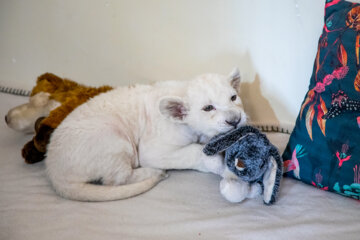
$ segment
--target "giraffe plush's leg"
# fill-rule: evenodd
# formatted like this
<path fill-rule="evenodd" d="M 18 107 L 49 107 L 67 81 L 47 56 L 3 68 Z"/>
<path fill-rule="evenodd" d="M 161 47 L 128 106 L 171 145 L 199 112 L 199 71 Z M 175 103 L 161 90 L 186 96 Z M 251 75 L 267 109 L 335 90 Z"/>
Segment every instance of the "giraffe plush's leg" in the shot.
<path fill-rule="evenodd" d="M 26 163 L 31 164 L 42 161 L 45 158 L 46 148 L 49 142 L 51 134 L 54 130 L 67 115 L 64 110 L 65 107 L 61 106 L 49 113 L 49 116 L 40 118 L 35 122 L 35 130 L 36 132 L 34 138 L 26 144 L 24 146 L 22 150 L 22 155 Z M 64 114 L 63 117 L 60 113 Z"/>
<path fill-rule="evenodd" d="M 45 157 L 45 152 L 41 152 L 37 150 L 34 144 L 34 141 L 32 140 L 25 144 L 22 150 L 22 155 L 25 160 L 25 162 L 29 164 L 33 164 L 42 161 Z"/>
<path fill-rule="evenodd" d="M 36 125 L 35 123 L 36 133 L 33 140 L 34 141 L 34 145 L 37 150 L 44 153 L 46 152 L 46 147 L 49 142 L 51 134 L 63 120 L 76 106 L 73 106 L 68 104 L 64 104 L 50 112 L 49 116 L 40 120 Z"/>
<path fill-rule="evenodd" d="M 42 161 L 45 157 L 45 152 L 41 151 L 38 150 L 35 146 L 34 141 L 34 137 L 32 140 L 25 144 L 22 150 L 22 156 L 25 160 L 26 163 L 31 164 L 36 163 Z M 46 118 L 45 117 L 41 117 L 40 119 L 39 117 L 35 123 L 35 132 L 38 133 L 40 126 L 42 120 Z"/>

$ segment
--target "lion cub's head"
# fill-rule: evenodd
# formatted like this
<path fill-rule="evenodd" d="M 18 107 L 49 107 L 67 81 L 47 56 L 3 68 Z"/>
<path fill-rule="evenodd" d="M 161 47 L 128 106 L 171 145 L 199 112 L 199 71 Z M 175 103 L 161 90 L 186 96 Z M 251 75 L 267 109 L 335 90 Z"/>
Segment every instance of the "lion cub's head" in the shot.
<path fill-rule="evenodd" d="M 196 132 L 206 137 L 211 137 L 238 127 L 246 123 L 247 117 L 244 111 L 241 99 L 238 94 L 240 85 L 240 73 L 236 67 L 229 76 L 225 76 L 216 74 L 204 74 L 190 81 L 184 98 L 174 97 L 169 97 L 163 98 L 160 102 L 160 112 L 175 121 L 181 123 L 186 124 Z"/>

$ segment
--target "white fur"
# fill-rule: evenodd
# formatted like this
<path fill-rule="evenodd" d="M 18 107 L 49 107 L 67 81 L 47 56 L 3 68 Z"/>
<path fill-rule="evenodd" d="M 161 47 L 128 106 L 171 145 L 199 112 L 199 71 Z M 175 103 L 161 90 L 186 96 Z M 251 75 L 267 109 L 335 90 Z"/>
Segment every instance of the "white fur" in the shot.
<path fill-rule="evenodd" d="M 23 104 L 14 108 L 10 109 L 6 117 L 6 122 L 9 127 L 17 131 L 28 133 L 34 133 L 35 130 L 34 127 L 36 120 L 41 117 L 45 117 L 49 115 L 50 111 L 60 106 L 60 103 L 54 100 L 49 98 L 50 94 L 44 92 L 40 92 L 29 98 L 29 103 Z"/>
<path fill-rule="evenodd" d="M 237 91 L 232 86 L 238 87 L 240 81 L 238 71 L 227 77 L 214 74 L 206 74 L 189 81 L 172 81 L 160 82 L 153 85 L 137 85 L 133 87 L 121 87 L 97 96 L 75 109 L 59 126 L 53 133 L 47 151 L 46 164 L 47 174 L 55 190 L 61 195 L 67 198 L 84 201 L 103 201 L 120 199 L 129 197 L 139 194 L 148 190 L 165 177 L 164 170 L 169 169 L 193 169 L 205 172 L 211 172 L 222 175 L 225 168 L 222 157 L 218 155 L 211 157 L 205 155 L 202 151 L 204 143 L 216 134 L 231 130 L 234 127 L 225 122 L 242 117 L 238 125 L 246 123 L 246 117 L 239 97 L 233 102 L 230 96 L 237 95 Z M 206 112 L 202 109 L 209 104 L 214 106 L 214 110 Z M 96 185 L 88 183 L 100 179 L 104 185 Z"/>
<path fill-rule="evenodd" d="M 221 180 L 220 185 L 220 191 L 224 198 L 231 202 L 236 203 L 241 202 L 247 198 L 254 198 L 260 195 L 262 190 L 260 185 L 257 183 L 250 184 L 247 182 L 241 180 L 233 173 L 227 168 L 226 168 L 223 175 L 225 177 Z"/>

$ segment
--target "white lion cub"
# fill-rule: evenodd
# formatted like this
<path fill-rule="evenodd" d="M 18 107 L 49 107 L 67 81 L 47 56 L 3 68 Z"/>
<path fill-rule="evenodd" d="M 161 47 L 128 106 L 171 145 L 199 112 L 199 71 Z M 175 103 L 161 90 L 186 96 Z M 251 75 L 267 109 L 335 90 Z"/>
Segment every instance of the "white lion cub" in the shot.
<path fill-rule="evenodd" d="M 240 81 L 239 71 L 235 69 L 228 77 L 215 74 L 206 74 L 189 81 L 170 81 L 160 82 L 153 85 L 137 85 L 133 87 L 120 87 L 97 96 L 75 109 L 60 125 L 53 133 L 49 144 L 45 163 L 48 176 L 56 192 L 66 198 L 83 201 L 106 201 L 127 198 L 143 193 L 153 187 L 166 176 L 164 169 L 193 169 L 205 172 L 211 172 L 222 175 L 225 167 L 221 156 L 209 157 L 202 152 L 203 144 L 211 137 L 217 134 L 228 131 L 245 123 L 247 118 L 237 91 Z"/>

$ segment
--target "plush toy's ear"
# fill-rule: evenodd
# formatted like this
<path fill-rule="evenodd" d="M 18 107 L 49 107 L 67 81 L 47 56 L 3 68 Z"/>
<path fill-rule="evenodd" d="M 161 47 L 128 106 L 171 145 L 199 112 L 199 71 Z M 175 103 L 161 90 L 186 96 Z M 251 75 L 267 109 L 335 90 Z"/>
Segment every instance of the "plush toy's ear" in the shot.
<path fill-rule="evenodd" d="M 232 70 L 232 71 L 229 75 L 230 83 L 232 87 L 238 91 L 239 89 L 241 78 L 239 69 L 237 67 Z"/>
<path fill-rule="evenodd" d="M 225 150 L 231 146 L 233 144 L 238 141 L 243 137 L 248 134 L 253 133 L 261 136 L 264 138 L 266 138 L 264 134 L 263 134 L 257 129 L 251 126 L 243 126 L 241 127 L 233 130 L 227 133 L 224 133 L 216 136 L 212 138 L 203 150 L 204 153 L 208 155 L 213 155 L 219 152 L 221 152 Z"/>
<path fill-rule="evenodd" d="M 210 139 L 209 143 L 204 146 L 203 152 L 207 155 L 213 155 L 219 152 L 225 151 L 228 148 L 235 143 L 240 140 L 243 136 L 239 130 L 240 129 L 236 129 L 232 131 L 230 131 L 230 132 L 218 135 L 211 139 Z"/>
<path fill-rule="evenodd" d="M 282 165 L 282 160 L 277 149 L 273 146 L 270 150 L 271 155 L 268 168 L 263 177 L 263 182 L 264 188 L 263 199 L 265 204 L 269 205 L 275 202 L 276 201 L 276 197 L 278 193 L 280 185 L 280 179 L 281 181 L 283 171 L 282 170 L 283 166 Z"/>
<path fill-rule="evenodd" d="M 44 107 L 49 101 L 50 93 L 44 92 L 40 92 L 36 94 L 29 99 L 30 104 L 36 107 Z"/>
<path fill-rule="evenodd" d="M 165 97 L 160 100 L 159 105 L 159 109 L 161 114 L 176 122 L 182 122 L 185 118 L 187 115 L 189 109 L 188 108 L 185 103 L 181 98 L 177 97 Z"/>

